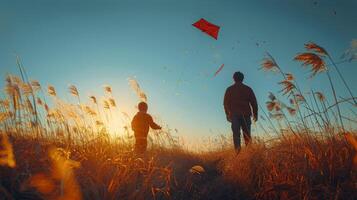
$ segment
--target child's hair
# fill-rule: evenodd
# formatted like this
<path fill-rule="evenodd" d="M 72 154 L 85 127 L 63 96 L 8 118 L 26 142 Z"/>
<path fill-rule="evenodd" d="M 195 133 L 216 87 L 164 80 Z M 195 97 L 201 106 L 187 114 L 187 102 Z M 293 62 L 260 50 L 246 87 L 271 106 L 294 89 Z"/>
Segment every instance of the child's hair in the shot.
<path fill-rule="evenodd" d="M 148 110 L 148 106 L 147 103 L 143 102 L 140 102 L 138 105 L 138 107 L 139 111 L 146 112 Z"/>

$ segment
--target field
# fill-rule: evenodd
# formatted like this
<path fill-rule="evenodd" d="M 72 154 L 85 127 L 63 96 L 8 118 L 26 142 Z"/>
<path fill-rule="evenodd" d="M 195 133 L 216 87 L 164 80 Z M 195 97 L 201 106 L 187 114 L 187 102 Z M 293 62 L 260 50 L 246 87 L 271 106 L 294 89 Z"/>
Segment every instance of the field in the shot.
<path fill-rule="evenodd" d="M 254 138 L 253 143 L 246 147 L 237 155 L 233 150 L 230 136 L 219 136 L 220 140 L 201 152 L 195 152 L 182 148 L 183 144 L 175 135 L 175 131 L 168 128 L 150 133 L 149 150 L 144 156 L 137 156 L 132 151 L 134 140 L 130 125 L 130 117 L 118 108 L 110 86 L 104 86 L 103 102 L 93 95 L 88 98 L 82 97 L 74 85 L 69 87 L 69 93 L 74 96 L 77 102 L 66 102 L 59 97 L 54 86 L 43 87 L 39 82 L 29 80 L 19 58 L 17 60 L 20 76 L 10 75 L 6 77 L 6 85 L 3 97 L 0 102 L 0 128 L 1 132 L 0 155 L 0 199 L 60 199 L 64 200 L 95 199 L 355 199 L 357 195 L 357 144 L 355 127 L 356 117 L 354 110 L 357 104 L 351 89 L 344 79 L 335 62 L 325 49 L 313 43 L 305 44 L 306 52 L 297 55 L 294 59 L 310 69 L 312 78 L 326 75 L 330 84 L 331 94 L 327 95 L 312 89 L 308 94 L 301 91 L 293 75 L 284 71 L 269 53 L 263 60 L 261 69 L 269 73 L 273 71 L 282 77 L 282 90 L 277 94 L 270 93 L 266 102 L 266 109 L 261 106 L 260 112 L 263 113 L 257 123 L 267 136 L 263 138 Z M 335 84 L 330 77 L 340 78 L 350 97 L 341 98 L 336 93 Z M 120 136 L 112 137 L 110 124 L 116 120 L 122 120 L 124 127 Z M 147 97 L 135 80 L 131 79 L 130 84 L 140 100 L 146 101 Z M 351 110 L 350 114 L 345 113 L 346 108 Z"/>

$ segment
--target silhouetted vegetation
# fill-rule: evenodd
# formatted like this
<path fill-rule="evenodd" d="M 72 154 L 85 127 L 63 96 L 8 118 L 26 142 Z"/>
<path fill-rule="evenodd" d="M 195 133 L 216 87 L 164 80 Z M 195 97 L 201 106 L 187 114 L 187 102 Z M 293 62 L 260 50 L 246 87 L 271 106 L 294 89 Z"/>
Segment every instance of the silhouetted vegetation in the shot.
<path fill-rule="evenodd" d="M 213 145 L 201 152 L 192 152 L 184 149 L 179 139 L 174 136 L 174 131 L 166 127 L 159 131 L 154 131 L 149 134 L 150 148 L 145 157 L 139 158 L 132 153 L 134 139 L 130 126 L 130 116 L 119 108 L 110 86 L 104 86 L 104 97 L 91 96 L 85 99 L 74 85 L 69 86 L 69 93 L 74 96 L 75 102 L 66 102 L 59 97 L 54 86 L 43 87 L 38 81 L 29 81 L 18 57 L 17 62 L 21 77 L 10 75 L 6 77 L 5 93 L 0 101 L 0 199 L 69 199 L 73 200 L 86 199 L 352 199 L 356 196 L 357 168 L 357 148 L 356 131 L 351 128 L 356 121 L 356 99 L 331 55 L 323 48 L 313 43 L 305 44 L 306 52 L 298 54 L 294 59 L 312 70 L 311 79 L 320 74 L 326 74 L 332 93 L 325 94 L 313 88 L 307 93 L 303 93 L 293 74 L 285 71 L 269 53 L 263 61 L 261 68 L 268 72 L 274 71 L 283 78 L 279 83 L 283 87 L 279 93 L 269 93 L 266 110 L 260 105 L 262 114 L 256 125 L 267 135 L 262 138 L 255 138 L 252 144 L 245 148 L 237 155 L 233 149 L 229 137 L 222 137 L 219 143 Z M 350 96 L 344 97 L 337 93 L 335 85 L 331 77 L 335 75 L 334 69 Z M 130 78 L 130 83 L 140 100 L 147 101 L 147 96 L 135 80 Z M 111 126 L 119 121 L 125 126 L 120 133 Z"/>

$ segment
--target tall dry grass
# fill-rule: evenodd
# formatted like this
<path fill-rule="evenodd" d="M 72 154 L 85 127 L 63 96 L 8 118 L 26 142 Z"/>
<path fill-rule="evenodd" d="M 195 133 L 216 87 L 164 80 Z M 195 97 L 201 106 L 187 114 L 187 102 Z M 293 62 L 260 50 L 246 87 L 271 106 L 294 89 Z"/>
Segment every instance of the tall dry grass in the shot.
<path fill-rule="evenodd" d="M 279 98 L 271 92 L 266 103 L 270 128 L 281 131 L 274 137 L 266 141 L 257 140 L 237 155 L 231 153 L 222 163 L 221 168 L 224 177 L 236 186 L 244 186 L 245 192 L 256 199 L 354 199 L 357 195 L 356 184 L 357 180 L 356 131 L 346 128 L 345 123 L 356 123 L 354 110 L 357 105 L 351 90 L 331 56 L 325 49 L 314 43 L 309 43 L 305 45 L 307 52 L 299 53 L 293 60 L 302 62 L 304 67 L 310 67 L 311 73 L 310 78 L 313 78 L 319 74 L 326 73 L 331 90 L 332 104 L 328 100 L 324 94 L 312 88 L 311 92 L 303 93 L 298 84 L 293 74 L 287 73 L 278 65 L 276 60 L 268 53 L 262 64 L 262 69 L 268 72 L 278 72 L 284 80 L 278 83 L 282 86 Z M 350 95 L 350 98 L 344 98 L 337 94 L 336 85 L 332 80 L 333 74 L 331 69 L 326 63 L 326 57 L 331 63 Z M 343 103 L 353 111 L 347 117 L 347 113 L 342 112 Z"/>
<path fill-rule="evenodd" d="M 356 166 L 353 161 L 353 156 L 356 150 L 350 144 L 346 142 L 345 138 L 337 135 L 333 136 L 321 136 L 321 137 L 305 134 L 293 135 L 283 135 L 269 143 L 259 142 L 243 150 L 238 156 L 233 154 L 226 158 L 222 167 L 223 174 L 231 183 L 239 186 L 244 185 L 246 193 L 251 194 L 256 199 L 354 199 L 357 195 L 355 182 L 357 181 Z"/>
<path fill-rule="evenodd" d="M 86 199 L 354 199 L 356 195 L 357 144 L 356 131 L 346 126 L 355 127 L 356 115 L 354 111 L 356 104 L 352 91 L 332 57 L 325 49 L 314 43 L 305 44 L 306 51 L 295 56 L 294 60 L 302 63 L 311 70 L 311 78 L 325 74 L 330 85 L 331 93 L 325 94 L 318 88 L 312 88 L 307 92 L 303 92 L 299 85 L 297 77 L 279 65 L 272 55 L 268 54 L 264 59 L 261 68 L 267 72 L 276 72 L 282 78 L 278 83 L 282 89 L 275 93 L 269 92 L 266 108 L 260 105 L 262 115 L 256 125 L 267 135 L 263 139 L 255 138 L 254 142 L 237 154 L 233 152 L 231 137 L 224 135 L 209 139 L 204 143 L 206 150 L 201 152 L 192 152 L 182 148 L 182 142 L 174 135 L 176 131 L 166 128 L 162 131 L 150 133 L 150 147 L 145 157 L 138 157 L 132 153 L 134 139 L 130 126 L 131 116 L 121 109 L 120 104 L 114 97 L 112 87 L 105 84 L 103 97 L 93 96 L 83 97 L 79 88 L 74 85 L 68 86 L 68 92 L 74 97 L 72 102 L 65 101 L 59 97 L 55 87 L 51 85 L 43 86 L 37 80 L 29 80 L 19 57 L 15 58 L 21 76 L 7 75 L 4 93 L 0 101 L 0 199 L 69 199 L 73 200 Z M 129 83 L 141 101 L 147 101 L 147 96 L 136 80 L 129 78 Z M 351 97 L 341 97 L 340 91 L 336 91 L 336 84 L 333 80 L 335 72 Z M 113 129 L 112 124 L 118 121 L 122 122 L 122 129 Z M 349 50 L 348 54 L 355 51 Z"/>

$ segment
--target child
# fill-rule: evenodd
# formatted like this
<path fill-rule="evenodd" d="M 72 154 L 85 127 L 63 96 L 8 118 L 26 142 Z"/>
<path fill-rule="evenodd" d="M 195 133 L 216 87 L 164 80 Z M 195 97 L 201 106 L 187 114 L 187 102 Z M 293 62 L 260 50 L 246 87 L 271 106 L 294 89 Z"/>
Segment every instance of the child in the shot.
<path fill-rule="evenodd" d="M 152 117 L 150 116 L 152 115 L 147 114 L 148 106 L 145 102 L 140 102 L 138 105 L 138 109 L 139 111 L 134 117 L 131 123 L 132 129 L 134 132 L 135 139 L 136 139 L 134 151 L 138 154 L 142 154 L 145 153 L 147 146 L 147 137 L 149 130 L 149 126 L 153 129 L 161 129 L 161 127 L 154 122 Z"/>

